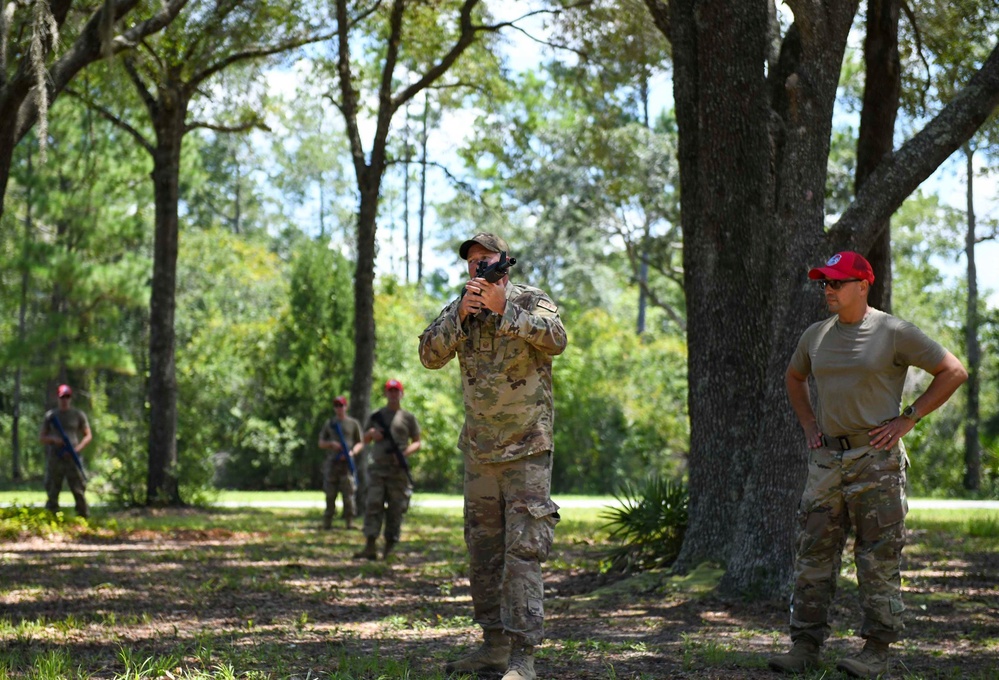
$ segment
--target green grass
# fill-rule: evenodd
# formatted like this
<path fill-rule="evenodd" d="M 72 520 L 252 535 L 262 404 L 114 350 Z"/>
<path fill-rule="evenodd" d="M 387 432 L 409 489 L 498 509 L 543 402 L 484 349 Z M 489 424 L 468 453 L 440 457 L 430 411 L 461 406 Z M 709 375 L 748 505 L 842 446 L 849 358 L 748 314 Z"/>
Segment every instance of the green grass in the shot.
<path fill-rule="evenodd" d="M 404 524 L 401 553 L 388 562 L 356 561 L 348 556 L 364 541 L 358 531 L 318 531 L 320 508 L 233 508 L 100 512 L 85 525 L 64 517 L 60 522 L 39 508 L 10 508 L 17 522 L 40 526 L 39 540 L 4 551 L 0 601 L 9 603 L 0 619 L 0 678 L 98 678 L 118 680 L 238 678 L 242 679 L 443 680 L 443 660 L 474 643 L 476 628 L 472 621 L 460 508 L 413 507 Z M 586 669 L 586 677 L 599 680 L 669 677 L 717 678 L 736 668 L 745 677 L 765 667 L 766 655 L 786 648 L 786 631 L 769 629 L 776 617 L 783 620 L 786 602 L 773 605 L 780 612 L 719 602 L 712 592 L 722 572 L 708 563 L 682 577 L 651 573 L 545 601 L 556 631 L 575 624 L 572 635 L 556 633 L 537 651 L 542 677 L 573 677 L 573 669 Z M 942 558 L 953 559 L 966 549 L 982 553 L 968 571 L 984 584 L 994 573 L 985 558 L 999 552 L 992 532 L 997 513 L 975 510 L 915 510 L 908 519 L 915 539 L 905 550 L 928 566 L 926 574 L 906 570 L 904 578 L 930 582 Z M 977 625 L 976 654 L 994 653 L 999 645 L 993 628 L 976 624 L 991 615 L 989 598 L 968 597 L 965 590 L 923 586 L 907 600 L 915 616 L 926 610 L 926 620 L 909 628 L 908 661 L 937 657 L 944 666 L 955 660 L 938 651 L 939 630 L 926 628 L 947 617 Z M 598 574 L 607 539 L 600 508 L 565 508 L 545 574 L 556 590 L 579 576 Z M 848 628 L 834 629 L 827 664 L 811 678 L 823 677 L 856 642 Z M 838 608 L 855 607 L 855 584 L 843 586 Z M 315 499 L 315 491 L 262 496 Z M 899 676 L 912 680 L 941 677 L 916 670 Z M 657 673 L 656 664 L 669 664 L 675 675 Z M 966 667 L 961 678 L 989 677 Z"/>

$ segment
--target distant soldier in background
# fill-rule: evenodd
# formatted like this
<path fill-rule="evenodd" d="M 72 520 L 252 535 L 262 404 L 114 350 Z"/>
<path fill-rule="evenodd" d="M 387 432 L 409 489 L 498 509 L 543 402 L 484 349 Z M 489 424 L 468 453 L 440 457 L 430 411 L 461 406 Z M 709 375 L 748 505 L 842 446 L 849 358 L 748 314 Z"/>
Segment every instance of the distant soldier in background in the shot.
<path fill-rule="evenodd" d="M 383 559 L 388 558 L 400 539 L 402 520 L 408 510 L 413 487 L 407 459 L 422 447 L 420 428 L 415 416 L 400 407 L 404 387 L 399 380 L 389 379 L 385 386 L 386 406 L 370 415 L 364 437 L 365 443 L 374 442 L 369 458 L 365 521 L 363 530 L 366 538 L 365 548 L 354 554 L 355 558 L 377 559 L 376 542 L 384 524 L 385 541 Z"/>
<path fill-rule="evenodd" d="M 323 529 L 330 529 L 335 515 L 337 494 L 341 497 L 346 528 L 353 529 L 353 519 L 356 515 L 355 498 L 356 487 L 355 458 L 364 446 L 360 423 L 346 414 L 347 400 L 345 396 L 338 396 L 333 400 L 335 416 L 325 423 L 320 433 L 318 447 L 328 452 L 323 465 L 324 488 L 326 499 L 326 507 L 323 519 Z M 344 444 L 348 447 L 345 451 Z"/>
<path fill-rule="evenodd" d="M 457 355 L 461 370 L 465 417 L 458 444 L 464 454 L 465 538 L 470 554 L 470 582 L 475 622 L 483 628 L 484 642 L 476 651 L 445 666 L 448 672 L 506 671 L 503 680 L 535 680 L 534 648 L 542 642 L 544 616 L 541 565 L 548 557 L 559 517 L 557 505 L 550 499 L 553 447 L 552 357 L 564 351 L 568 340 L 553 300 L 540 289 L 510 282 L 506 275 L 491 284 L 488 278 L 478 276 L 480 264 L 497 267 L 509 250 L 504 240 L 492 234 L 479 233 L 459 246 L 459 256 L 466 261 L 470 279 L 462 296 L 448 305 L 420 336 L 420 358 L 424 366 L 439 370 Z"/>
<path fill-rule="evenodd" d="M 59 496 L 64 478 L 74 496 L 76 512 L 79 517 L 87 518 L 89 513 L 85 495 L 87 481 L 79 454 L 92 441 L 92 434 L 87 417 L 84 412 L 71 406 L 72 388 L 64 383 L 57 388 L 58 407 L 46 412 L 40 432 L 40 440 L 46 447 L 45 489 L 47 494 L 46 508 L 53 512 L 59 512 Z"/>

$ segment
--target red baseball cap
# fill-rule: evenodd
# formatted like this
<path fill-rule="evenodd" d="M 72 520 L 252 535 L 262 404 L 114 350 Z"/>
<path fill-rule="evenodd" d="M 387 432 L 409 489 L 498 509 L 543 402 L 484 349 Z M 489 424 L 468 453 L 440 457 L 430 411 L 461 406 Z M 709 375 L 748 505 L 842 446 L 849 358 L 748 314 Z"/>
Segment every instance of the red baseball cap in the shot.
<path fill-rule="evenodd" d="M 385 384 L 385 390 L 389 390 L 396 389 L 403 392 L 403 386 L 401 382 L 395 379 L 389 379 Z"/>
<path fill-rule="evenodd" d="M 60 399 L 65 396 L 72 396 L 72 391 L 71 386 L 64 384 L 58 386 L 57 391 L 57 395 Z"/>
<path fill-rule="evenodd" d="M 809 271 L 808 275 L 810 279 L 819 280 L 824 278 L 836 280 L 857 279 L 864 280 L 873 285 L 875 278 L 871 264 L 861 255 L 852 251 L 844 251 L 835 254 L 827 262 L 825 267 L 814 268 Z"/>
<path fill-rule="evenodd" d="M 348 402 L 346 396 L 336 396 L 333 401 L 334 405 L 339 405 L 346 406 Z"/>

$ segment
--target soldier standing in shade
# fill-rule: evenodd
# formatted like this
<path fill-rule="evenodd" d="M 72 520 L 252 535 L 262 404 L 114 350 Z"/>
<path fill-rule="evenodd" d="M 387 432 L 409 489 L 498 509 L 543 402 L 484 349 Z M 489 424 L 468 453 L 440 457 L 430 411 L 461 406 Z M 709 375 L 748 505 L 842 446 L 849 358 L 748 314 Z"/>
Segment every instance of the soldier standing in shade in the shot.
<path fill-rule="evenodd" d="M 463 296 L 449 304 L 420 336 L 420 357 L 424 366 L 437 370 L 457 356 L 461 369 L 465 418 L 458 445 L 464 454 L 465 538 L 470 554 L 470 582 L 475 622 L 482 627 L 484 640 L 479 649 L 446 665 L 447 672 L 505 671 L 502 680 L 535 680 L 534 648 L 542 643 L 544 615 L 541 564 L 548 558 L 559 516 L 558 507 L 550 498 L 553 446 L 552 357 L 563 352 L 568 341 L 553 300 L 540 289 L 510 282 L 507 276 L 494 283 L 475 276 L 480 262 L 495 264 L 509 248 L 502 238 L 481 232 L 459 246 L 459 256 L 466 261 L 470 278 Z"/>
<path fill-rule="evenodd" d="M 326 422 L 321 431 L 318 444 L 319 448 L 329 452 L 323 464 L 324 488 L 326 499 L 326 508 L 323 520 L 323 529 L 330 529 L 335 515 L 336 497 L 340 494 L 343 507 L 343 515 L 347 529 L 353 529 L 353 519 L 356 515 L 355 501 L 356 481 L 352 465 L 357 455 L 364 447 L 360 424 L 354 419 L 346 415 L 347 399 L 343 396 L 337 396 L 334 400 L 335 417 Z M 350 449 L 344 452 L 340 436 Z M 340 433 L 336 432 L 339 424 Z"/>
<path fill-rule="evenodd" d="M 907 507 L 905 493 L 907 458 L 902 439 L 920 420 L 945 403 L 968 376 L 959 360 L 913 325 L 869 306 L 867 297 L 875 276 L 867 260 L 855 252 L 841 252 L 830 258 L 825 267 L 811 269 L 808 276 L 822 286 L 831 318 L 812 325 L 802 335 L 785 375 L 789 399 L 803 429 L 809 449 L 808 477 L 799 508 L 799 533 L 790 623 L 792 650 L 767 660 L 771 669 L 788 673 L 803 673 L 819 664 L 819 651 L 829 633 L 828 609 L 834 595 L 843 551 L 849 530 L 855 533 L 855 559 L 864 619 L 859 634 L 866 641 L 862 652 L 839 661 L 837 668 L 854 677 L 875 678 L 888 671 L 889 645 L 898 640 L 903 629 L 900 572 Z M 904 409 L 899 408 L 909 365 L 920 367 L 934 377 L 924 393 Z M 813 376 L 819 400 L 813 411 L 806 379 Z"/>
<path fill-rule="evenodd" d="M 76 512 L 79 517 L 87 518 L 89 513 L 85 495 L 87 480 L 81 468 L 71 452 L 67 451 L 60 427 L 78 455 L 91 442 L 92 435 L 87 416 L 81 410 L 71 407 L 72 391 L 69 385 L 62 384 L 57 389 L 58 407 L 46 412 L 40 432 L 40 442 L 46 445 L 46 462 L 45 487 L 47 494 L 46 508 L 53 512 L 59 512 L 59 496 L 64 478 L 74 496 Z"/>
<path fill-rule="evenodd" d="M 355 558 L 377 559 L 376 542 L 383 525 L 385 541 L 383 559 L 387 559 L 399 541 L 403 517 L 408 510 L 413 489 L 408 470 L 408 463 L 402 462 L 421 448 L 420 429 L 417 420 L 413 414 L 401 408 L 403 385 L 399 380 L 390 379 L 385 384 L 386 406 L 370 415 L 364 437 L 364 443 L 374 442 L 369 458 L 366 512 L 363 529 L 366 539 L 365 548 L 354 554 Z"/>

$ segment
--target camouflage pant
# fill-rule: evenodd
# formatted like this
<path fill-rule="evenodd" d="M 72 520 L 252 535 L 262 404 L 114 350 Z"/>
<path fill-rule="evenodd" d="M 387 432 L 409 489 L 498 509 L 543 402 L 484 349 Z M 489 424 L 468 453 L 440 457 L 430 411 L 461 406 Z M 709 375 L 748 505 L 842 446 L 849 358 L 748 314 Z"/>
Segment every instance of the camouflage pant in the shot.
<path fill-rule="evenodd" d="M 795 584 L 792 602 L 790 626 L 792 639 L 807 638 L 821 645 L 829 634 L 828 609 L 834 596 L 841 563 L 841 556 L 850 528 L 855 532 L 855 559 L 864 618 L 859 636 L 889 643 L 897 640 L 903 628 L 900 583 L 901 552 L 905 541 L 904 518 L 908 510 L 905 488 L 907 458 L 902 447 L 882 451 L 866 446 L 844 451 L 823 448 L 810 451 L 808 478 L 799 509 L 800 532 L 795 567 Z"/>
<path fill-rule="evenodd" d="M 368 486 L 366 502 L 366 512 L 363 530 L 364 535 L 369 538 L 377 538 L 384 522 L 384 535 L 387 542 L 399 542 L 402 520 L 409 507 L 412 489 L 404 470 L 398 467 L 388 468 L 370 466 L 368 472 Z"/>
<path fill-rule="evenodd" d="M 505 463 L 481 464 L 465 458 L 464 495 L 464 535 L 470 554 L 470 583 L 474 609 L 474 619 L 485 631 L 504 630 L 516 641 L 538 646 L 543 638 L 543 583 L 540 564 L 547 559 L 554 537 L 555 526 L 559 520 L 558 507 L 549 497 L 553 454 L 544 453 Z"/>
<path fill-rule="evenodd" d="M 336 499 L 339 493 L 343 506 L 343 517 L 349 520 L 356 515 L 355 497 L 356 489 L 356 482 L 348 464 L 345 460 L 327 460 L 324 466 L 324 490 L 326 498 L 326 509 L 324 515 L 324 526 L 329 527 L 336 513 Z"/>
<path fill-rule="evenodd" d="M 59 495 L 65 478 L 74 499 L 77 516 L 88 517 L 89 512 L 85 496 L 87 482 L 70 455 L 61 456 L 56 453 L 48 452 L 46 461 L 45 484 L 47 495 L 46 508 L 55 513 L 59 510 Z"/>
<path fill-rule="evenodd" d="M 355 466 L 357 473 L 357 479 L 355 495 L 355 504 L 356 516 L 363 520 L 366 515 L 367 494 L 368 484 L 368 454 L 366 450 L 362 450 L 355 458 Z"/>

